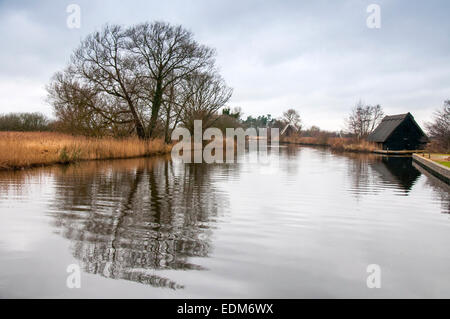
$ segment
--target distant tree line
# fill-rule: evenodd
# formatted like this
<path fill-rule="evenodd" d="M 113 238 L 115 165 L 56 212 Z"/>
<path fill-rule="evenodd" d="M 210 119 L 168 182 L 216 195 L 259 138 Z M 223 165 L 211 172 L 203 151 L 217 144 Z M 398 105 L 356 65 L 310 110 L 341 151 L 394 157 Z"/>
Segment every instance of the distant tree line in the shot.
<path fill-rule="evenodd" d="M 242 120 L 243 113 L 240 107 L 233 108 L 223 107 L 220 114 L 217 110 L 207 116 L 208 120 L 207 125 L 217 127 L 225 133 L 226 128 L 250 127 L 257 128 L 279 128 L 281 132 L 289 123 L 295 129 L 289 133 L 302 137 L 312 137 L 325 142 L 330 138 L 336 137 L 357 138 L 364 138 L 373 131 L 383 118 L 384 113 L 380 105 L 370 106 L 359 101 L 352 109 L 349 116 L 346 120 L 347 128 L 338 132 L 323 130 L 314 125 L 307 128 L 303 128 L 301 116 L 295 109 L 291 108 L 284 112 L 282 117 L 276 119 L 270 114 L 255 116 L 249 116 Z M 135 130 L 132 125 L 128 126 L 114 125 L 98 126 L 94 125 L 100 116 L 94 112 L 83 115 L 81 107 L 75 115 L 68 113 L 63 117 L 59 117 L 55 120 L 49 118 L 41 113 L 18 113 L 0 114 L 0 131 L 54 131 L 95 136 L 111 135 L 116 136 L 129 136 Z M 433 151 L 450 152 L 450 100 L 446 100 L 441 110 L 435 111 L 433 120 L 425 125 L 426 130 L 431 140 L 429 149 Z M 182 111 L 186 114 L 184 119 L 180 118 L 177 123 L 192 129 L 193 119 L 203 119 L 200 117 L 189 117 L 188 114 L 193 114 L 189 108 Z M 190 105 L 194 107 L 194 102 Z"/>
<path fill-rule="evenodd" d="M 7 114 L 0 114 L 0 131 L 47 131 L 51 129 L 51 121 L 44 115 L 40 113 L 11 113 Z"/>

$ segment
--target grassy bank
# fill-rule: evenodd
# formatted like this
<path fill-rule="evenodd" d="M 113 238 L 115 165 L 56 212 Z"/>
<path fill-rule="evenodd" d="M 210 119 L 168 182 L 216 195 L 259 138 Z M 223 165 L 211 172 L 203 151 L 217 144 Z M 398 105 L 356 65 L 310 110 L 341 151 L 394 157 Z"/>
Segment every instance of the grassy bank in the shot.
<path fill-rule="evenodd" d="M 449 168 L 450 168 L 450 161 L 438 161 L 439 164 L 440 162 L 440 164 L 445 166 Z"/>
<path fill-rule="evenodd" d="M 322 136 L 317 137 L 290 137 L 282 138 L 281 142 L 297 144 L 306 145 L 324 146 L 328 146 L 332 149 L 338 151 L 361 152 L 366 152 L 366 153 L 375 151 L 377 149 L 375 144 L 363 140 L 357 141 L 353 139 L 347 138 L 341 138 L 337 137 L 329 138 Z"/>
<path fill-rule="evenodd" d="M 62 164 L 85 160 L 115 159 L 120 158 L 129 158 L 162 154 L 170 152 L 171 146 L 158 139 L 147 141 L 143 141 L 136 138 L 121 139 L 105 138 L 98 139 L 47 132 L 0 132 L 0 169 L 16 169 L 61 163 Z"/>
<path fill-rule="evenodd" d="M 450 168 L 450 154 L 436 153 L 425 153 L 424 157 L 428 158 L 440 164 Z"/>

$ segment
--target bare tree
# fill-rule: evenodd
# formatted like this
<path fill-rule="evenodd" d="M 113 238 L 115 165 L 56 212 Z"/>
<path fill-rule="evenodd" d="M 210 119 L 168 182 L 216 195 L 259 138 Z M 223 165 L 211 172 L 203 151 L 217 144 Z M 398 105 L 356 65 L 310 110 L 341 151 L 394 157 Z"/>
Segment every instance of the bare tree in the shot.
<path fill-rule="evenodd" d="M 371 122 L 370 131 L 369 133 L 373 132 L 375 129 L 380 123 L 385 115 L 382 109 L 381 105 L 378 104 L 374 106 L 371 106 Z"/>
<path fill-rule="evenodd" d="M 127 38 L 122 26 L 107 26 L 100 32 L 96 32 L 88 36 L 74 53 L 67 69 L 56 74 L 48 87 L 49 96 L 57 114 L 71 109 L 75 113 L 96 115 L 102 117 L 105 123 L 126 124 L 133 122 L 137 135 L 142 138 L 146 137 L 142 112 L 143 108 L 140 97 L 140 90 L 143 83 L 137 79 L 136 74 L 138 63 L 135 58 L 127 52 Z"/>
<path fill-rule="evenodd" d="M 127 105 L 124 105 L 124 101 L 93 86 L 88 83 L 83 83 L 79 80 L 75 79 L 74 74 L 69 70 L 55 74 L 51 83 L 47 88 L 49 94 L 48 99 L 53 106 L 57 121 L 58 129 L 72 133 L 87 135 L 99 136 L 108 134 L 117 135 L 113 133 L 121 130 L 125 127 L 129 134 L 135 129 L 136 125 L 128 110 Z M 123 133 L 121 135 L 127 135 Z"/>
<path fill-rule="evenodd" d="M 426 124 L 426 128 L 430 137 L 435 140 L 440 148 L 445 152 L 450 150 L 450 100 L 446 100 L 442 109 L 435 112 L 434 114 L 434 118 L 432 122 Z"/>
<path fill-rule="evenodd" d="M 364 105 L 362 101 L 359 101 L 352 110 L 350 115 L 347 120 L 347 125 L 348 131 L 354 135 L 359 138 L 364 138 L 368 136 L 376 127 L 381 121 L 384 115 L 381 105 L 369 106 L 371 105 Z"/>
<path fill-rule="evenodd" d="M 301 130 L 302 126 L 301 118 L 300 117 L 299 113 L 294 109 L 289 109 L 283 113 L 283 116 L 282 121 L 285 122 L 285 125 L 289 124 L 295 127 L 299 131 Z"/>
<path fill-rule="evenodd" d="M 179 26 L 174 26 L 161 22 L 140 24 L 126 29 L 115 25 L 107 25 L 100 31 L 88 36 L 74 53 L 68 67 L 54 76 L 48 88 L 49 98 L 55 109 L 55 113 L 60 115 L 72 112 L 73 116 L 80 115 L 80 121 L 86 121 L 95 119 L 95 123 L 106 128 L 124 126 L 128 129 L 131 125 L 141 139 L 154 137 L 158 126 L 164 127 L 166 140 L 170 130 L 169 126 L 177 123 L 174 105 L 177 99 L 177 87 L 192 74 L 212 70 L 214 62 L 214 50 L 194 42 L 192 33 Z"/>
<path fill-rule="evenodd" d="M 180 122 L 181 118 L 182 106 L 183 100 L 182 89 L 182 85 L 177 85 L 173 82 L 165 93 L 163 97 L 162 112 L 161 116 L 163 120 L 164 132 L 164 139 L 166 143 L 170 143 L 171 139 L 171 134 L 172 132 Z"/>
<path fill-rule="evenodd" d="M 151 24 L 147 23 L 141 24 L 131 28 L 126 32 L 131 41 L 128 47 L 138 58 L 139 64 L 141 65 L 139 78 L 150 79 L 151 86 L 148 91 L 147 97 L 151 104 L 151 113 L 149 122 L 148 135 L 153 136 L 154 131 L 163 101 L 163 97 L 166 90 L 176 83 L 192 74 L 213 67 L 215 51 L 194 41 L 192 33 L 179 26 L 174 27 L 169 24 L 161 22 L 156 22 Z"/>
<path fill-rule="evenodd" d="M 202 120 L 202 127 L 205 129 L 213 125 L 214 121 L 218 118 L 217 115 L 218 110 L 226 104 L 231 97 L 232 89 L 228 88 L 221 77 L 214 73 L 196 73 L 189 76 L 184 83 L 184 90 L 183 94 L 184 98 L 181 107 L 181 122 L 192 134 L 194 130 L 194 120 Z"/>

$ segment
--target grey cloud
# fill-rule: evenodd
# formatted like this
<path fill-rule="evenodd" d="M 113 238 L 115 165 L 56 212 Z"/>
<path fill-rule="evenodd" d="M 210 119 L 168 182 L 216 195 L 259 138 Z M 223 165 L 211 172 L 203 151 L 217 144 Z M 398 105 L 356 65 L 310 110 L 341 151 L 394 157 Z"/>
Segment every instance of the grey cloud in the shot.
<path fill-rule="evenodd" d="M 381 103 L 388 113 L 412 111 L 420 122 L 428 120 L 434 109 L 440 106 L 444 99 L 450 98 L 450 43 L 447 38 L 450 33 L 450 22 L 447 17 L 450 7 L 447 1 L 377 1 L 381 7 L 382 27 L 378 30 L 368 29 L 365 23 L 367 16 L 366 7 L 374 1 L 340 1 L 163 1 L 45 1 L 0 1 L 0 34 L 3 42 L 0 54 L 0 91 L 10 91 L 9 97 L 0 99 L 0 111 L 41 109 L 50 114 L 51 108 L 44 103 L 45 95 L 44 87 L 53 73 L 64 66 L 71 52 L 83 37 L 107 23 L 131 24 L 149 20 L 162 20 L 183 25 L 194 32 L 198 40 L 216 48 L 218 64 L 226 80 L 235 89 L 231 104 L 242 107 L 247 115 L 270 113 L 278 117 L 286 107 L 296 107 L 303 116 L 307 125 L 315 124 L 328 129 L 340 129 L 344 118 L 353 104 L 361 98 L 369 103 Z M 70 3 L 78 3 L 82 9 L 82 29 L 70 30 L 65 26 L 66 15 L 65 8 Z"/>

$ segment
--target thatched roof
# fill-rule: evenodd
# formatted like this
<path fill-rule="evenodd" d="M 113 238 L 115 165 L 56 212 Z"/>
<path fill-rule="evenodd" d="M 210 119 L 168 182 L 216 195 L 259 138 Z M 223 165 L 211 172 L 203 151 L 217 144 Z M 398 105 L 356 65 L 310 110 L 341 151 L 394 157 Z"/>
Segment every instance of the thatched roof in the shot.
<path fill-rule="evenodd" d="M 386 142 L 386 141 L 400 124 L 404 121 L 409 117 L 412 121 L 422 133 L 426 137 L 419 125 L 415 121 L 413 116 L 409 113 L 389 116 L 385 116 L 382 121 L 378 126 L 368 137 L 368 141 L 380 143 Z"/>

